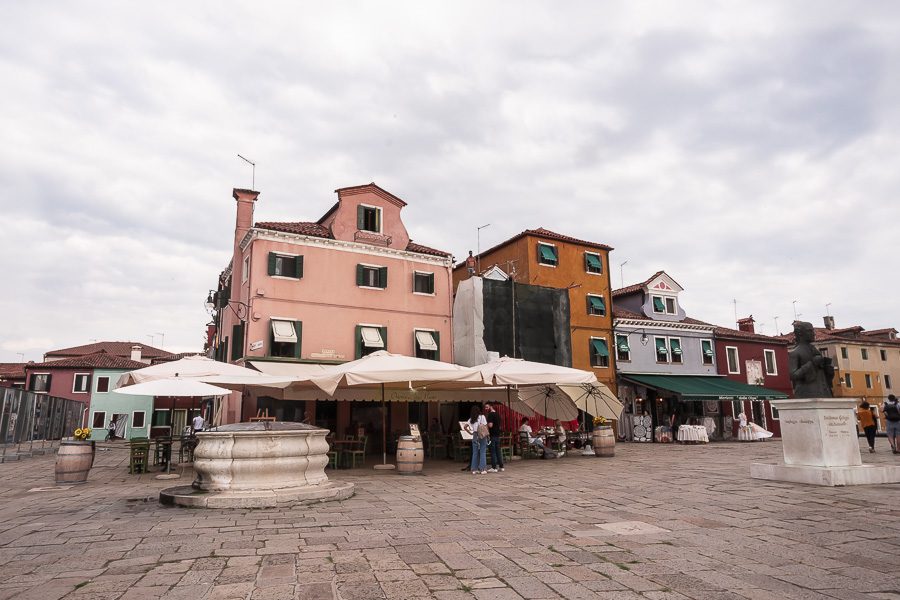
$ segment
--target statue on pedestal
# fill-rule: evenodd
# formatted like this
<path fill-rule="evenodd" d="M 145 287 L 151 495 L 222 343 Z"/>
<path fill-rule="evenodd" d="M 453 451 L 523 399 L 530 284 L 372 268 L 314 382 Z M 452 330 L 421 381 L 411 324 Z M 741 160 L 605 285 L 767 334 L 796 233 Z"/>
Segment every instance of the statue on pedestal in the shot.
<path fill-rule="evenodd" d="M 834 375 L 834 367 L 830 358 L 823 355 L 813 344 L 815 337 L 814 329 L 811 323 L 796 321 L 794 325 L 795 347 L 789 354 L 789 372 L 795 398 L 828 398 L 833 397 L 832 388 L 832 382 Z"/>

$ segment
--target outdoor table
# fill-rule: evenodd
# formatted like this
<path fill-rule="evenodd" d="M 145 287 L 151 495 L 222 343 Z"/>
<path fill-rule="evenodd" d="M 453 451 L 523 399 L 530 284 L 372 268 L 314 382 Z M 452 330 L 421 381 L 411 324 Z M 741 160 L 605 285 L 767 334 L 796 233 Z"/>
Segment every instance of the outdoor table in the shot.
<path fill-rule="evenodd" d="M 163 466 L 167 466 L 171 459 L 171 453 L 173 441 L 171 438 L 158 438 L 154 440 L 155 444 L 154 463 Z"/>
<path fill-rule="evenodd" d="M 354 448 L 354 444 L 358 443 L 358 440 L 353 440 L 343 439 L 341 440 L 330 440 L 331 449 L 337 453 L 336 468 L 340 468 L 341 462 L 341 453 Z"/>
<path fill-rule="evenodd" d="M 689 425 L 681 425 L 678 430 L 677 435 L 677 441 L 684 443 L 708 443 L 709 441 L 707 429 L 703 426 Z"/>

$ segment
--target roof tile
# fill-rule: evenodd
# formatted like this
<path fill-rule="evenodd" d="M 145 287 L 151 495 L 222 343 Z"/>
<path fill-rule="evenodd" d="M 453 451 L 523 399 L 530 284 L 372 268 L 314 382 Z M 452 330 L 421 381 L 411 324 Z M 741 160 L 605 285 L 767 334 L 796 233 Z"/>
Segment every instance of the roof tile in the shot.
<path fill-rule="evenodd" d="M 102 351 L 91 354 L 40 363 L 28 364 L 26 368 L 29 370 L 39 370 L 59 368 L 89 368 L 133 370 L 148 367 L 146 363 L 135 361 Z"/>
<path fill-rule="evenodd" d="M 149 358 L 169 356 L 171 353 L 161 349 L 137 342 L 119 341 L 103 341 L 75 347 L 53 350 L 45 353 L 45 357 L 58 356 L 66 357 L 73 356 L 81 356 L 100 352 L 104 352 L 111 355 L 130 358 L 132 346 L 140 346 L 142 357 Z"/>

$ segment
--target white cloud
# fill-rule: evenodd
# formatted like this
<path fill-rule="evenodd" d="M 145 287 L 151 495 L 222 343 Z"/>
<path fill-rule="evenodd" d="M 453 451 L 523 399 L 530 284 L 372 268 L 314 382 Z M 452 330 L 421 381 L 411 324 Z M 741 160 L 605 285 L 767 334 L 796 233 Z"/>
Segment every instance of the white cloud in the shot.
<path fill-rule="evenodd" d="M 409 202 L 404 216 L 413 239 L 463 255 L 475 245 L 475 226 L 492 223 L 482 234 L 483 248 L 537 225 L 613 245 L 613 281 L 623 260 L 626 284 L 664 268 L 687 288 L 684 305 L 697 318 L 727 324 L 734 319 L 732 298 L 772 333 L 776 314 L 785 330 L 797 298 L 804 317 L 817 321 L 828 301 L 840 325 L 895 326 L 892 308 L 900 286 L 887 271 L 898 227 L 900 179 L 892 159 L 900 148 L 897 69 L 900 52 L 900 10 L 892 3 L 774 2 L 508 3 L 197 4 L 0 6 L 0 19 L 17 34 L 0 39 L 0 77 L 16 85 L 0 99 L 2 210 L 6 223 L 0 262 L 5 284 L 0 306 L 7 318 L 0 332 L 0 361 L 39 357 L 48 347 L 81 344 L 93 339 L 148 339 L 162 331 L 170 350 L 198 349 L 207 319 L 202 303 L 228 258 L 234 218 L 230 187 L 250 187 L 250 171 L 237 152 L 257 160 L 258 220 L 315 220 L 333 203 L 333 189 L 374 180 Z"/>

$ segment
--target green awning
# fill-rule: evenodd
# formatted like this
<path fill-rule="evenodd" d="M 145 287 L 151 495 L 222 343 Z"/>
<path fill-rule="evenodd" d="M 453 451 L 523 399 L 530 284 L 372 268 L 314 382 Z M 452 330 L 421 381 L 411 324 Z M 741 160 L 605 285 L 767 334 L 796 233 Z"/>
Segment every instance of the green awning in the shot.
<path fill-rule="evenodd" d="M 555 263 L 557 261 L 557 257 L 555 248 L 549 245 L 539 244 L 539 250 L 541 258 L 546 261 Z"/>
<path fill-rule="evenodd" d="M 681 346 L 680 345 L 680 341 L 676 339 L 671 339 L 670 342 L 671 346 L 671 350 L 674 355 L 678 355 L 682 354 Z"/>
<path fill-rule="evenodd" d="M 666 341 L 665 338 L 656 338 L 655 342 L 656 348 L 657 353 L 662 354 L 667 354 L 668 352 L 666 345 Z"/>
<path fill-rule="evenodd" d="M 767 400 L 788 398 L 785 393 L 758 386 L 749 385 L 718 376 L 710 376 L 634 374 L 622 374 L 625 380 L 655 389 L 664 390 L 677 394 L 681 400 L 690 401 L 721 400 Z"/>
<path fill-rule="evenodd" d="M 653 297 L 653 304 L 655 312 L 665 312 L 665 306 L 661 297 Z"/>
<path fill-rule="evenodd" d="M 630 352 L 630 347 L 628 341 L 628 336 L 616 336 L 618 349 L 623 352 Z"/>
<path fill-rule="evenodd" d="M 585 256 L 587 265 L 589 269 L 593 269 L 598 271 L 602 271 L 602 263 L 600 257 L 594 254 L 586 253 Z"/>
<path fill-rule="evenodd" d="M 712 346 L 711 342 L 705 340 L 701 342 L 703 353 L 705 356 L 712 357 L 713 355 Z"/>
<path fill-rule="evenodd" d="M 600 339 L 591 339 L 591 345 L 594 351 L 597 355 L 608 358 L 609 354 L 607 345 L 606 340 Z"/>
<path fill-rule="evenodd" d="M 606 309 L 604 300 L 602 297 L 594 296 L 588 296 L 588 300 L 590 304 L 591 309 L 595 311 L 601 312 L 605 312 Z"/>

